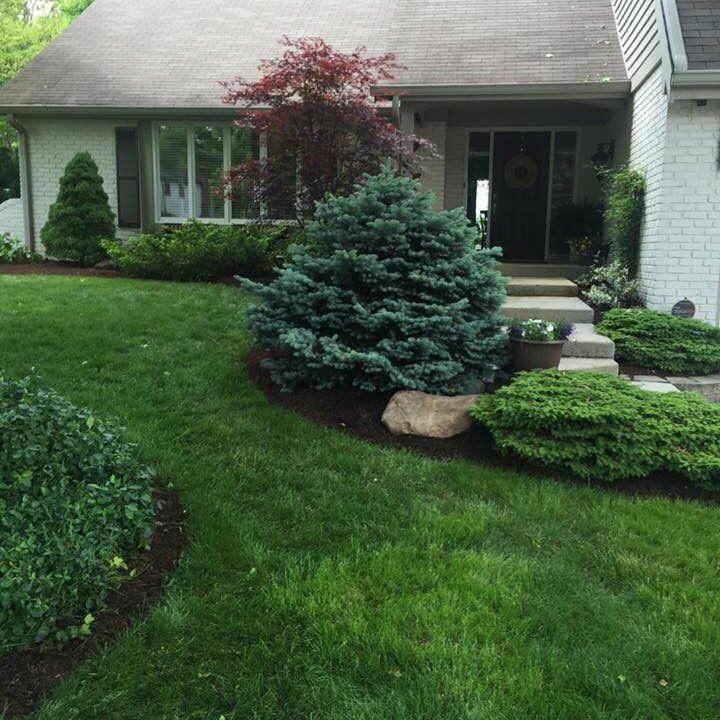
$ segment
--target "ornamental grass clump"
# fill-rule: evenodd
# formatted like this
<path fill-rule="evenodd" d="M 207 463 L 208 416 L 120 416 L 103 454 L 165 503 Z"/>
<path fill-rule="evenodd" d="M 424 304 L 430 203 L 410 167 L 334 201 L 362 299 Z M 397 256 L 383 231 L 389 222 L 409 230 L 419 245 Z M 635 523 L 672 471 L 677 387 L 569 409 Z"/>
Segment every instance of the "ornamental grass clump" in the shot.
<path fill-rule="evenodd" d="M 597 327 L 598 331 L 612 339 L 616 347 L 615 357 L 622 364 L 638 366 L 657 372 L 694 375 L 711 374 L 720 371 L 720 329 L 709 324 L 695 319 L 679 318 L 646 309 L 624 310 L 618 309 L 607 312 Z"/>
<path fill-rule="evenodd" d="M 47 640 L 57 644 L 91 631 L 92 612 L 101 607 L 108 590 L 118 582 L 134 551 L 148 543 L 154 528 L 155 502 L 152 495 L 152 472 L 135 458 L 133 448 L 123 438 L 120 429 L 73 405 L 54 392 L 40 388 L 32 378 L 17 381 L 0 378 L 0 652 Z"/>
<path fill-rule="evenodd" d="M 620 379 L 604 373 L 568 373 L 552 369 L 518 374 L 514 382 L 491 395 L 482 395 L 469 413 L 489 430 L 499 450 L 531 464 L 565 472 L 585 480 L 611 482 L 623 479 L 642 478 L 661 471 L 677 474 L 703 488 L 720 489 L 720 406 L 710 404 L 694 393 L 657 394 L 640 389 Z"/>
<path fill-rule="evenodd" d="M 246 321 L 258 345 L 270 351 L 266 364 L 275 382 L 287 391 L 301 385 L 320 389 L 351 386 L 370 391 L 406 389 L 453 394 L 462 392 L 481 375 L 485 364 L 504 365 L 507 359 L 507 338 L 499 311 L 505 297 L 505 281 L 497 268 L 497 250 L 476 250 L 477 231 L 469 225 L 461 210 L 435 212 L 432 194 L 420 192 L 418 182 L 395 175 L 387 166 L 378 176 L 368 176 L 349 197 L 332 197 L 317 205 L 315 222 L 308 228 L 316 246 L 290 246 L 289 259 L 274 282 L 267 286 L 243 282 L 264 301 L 248 310 Z"/>

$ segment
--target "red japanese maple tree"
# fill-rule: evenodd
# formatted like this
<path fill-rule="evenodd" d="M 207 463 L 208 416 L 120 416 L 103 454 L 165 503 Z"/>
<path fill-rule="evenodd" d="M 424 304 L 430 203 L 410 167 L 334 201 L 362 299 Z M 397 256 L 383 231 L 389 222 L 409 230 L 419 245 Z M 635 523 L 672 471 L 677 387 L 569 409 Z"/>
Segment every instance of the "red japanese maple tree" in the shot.
<path fill-rule="evenodd" d="M 314 203 L 329 194 L 347 194 L 364 173 L 375 174 L 388 158 L 396 159 L 407 172 L 418 172 L 421 160 L 418 149 L 433 153 L 431 143 L 403 133 L 380 111 L 382 106 L 371 90 L 393 78 L 393 71 L 401 68 L 391 53 L 372 57 L 364 56 L 362 47 L 349 54 L 337 51 L 320 38 L 284 39 L 280 43 L 287 48 L 279 58 L 263 61 L 259 67 L 261 78 L 251 83 L 242 78 L 223 84 L 228 91 L 223 102 L 240 106 L 238 124 L 248 126 L 257 138 L 265 137 L 268 157 L 250 159 L 232 167 L 226 179 L 230 194 L 250 191 L 254 202 L 272 209 L 294 212 L 300 223 L 314 212 Z"/>

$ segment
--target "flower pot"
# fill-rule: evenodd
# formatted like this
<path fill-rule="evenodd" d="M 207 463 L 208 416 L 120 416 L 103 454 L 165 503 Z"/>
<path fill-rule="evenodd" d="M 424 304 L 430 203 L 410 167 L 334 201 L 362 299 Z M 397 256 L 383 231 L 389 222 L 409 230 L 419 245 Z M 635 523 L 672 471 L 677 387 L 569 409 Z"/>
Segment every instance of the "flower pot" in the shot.
<path fill-rule="evenodd" d="M 537 369 L 550 369 L 558 367 L 562 356 L 562 351 L 566 340 L 536 341 L 511 338 L 514 366 L 517 371 L 527 371 Z"/>
<path fill-rule="evenodd" d="M 587 266 L 591 265 L 593 260 L 593 253 L 579 254 L 571 249 L 569 252 L 569 262 L 572 264 Z"/>

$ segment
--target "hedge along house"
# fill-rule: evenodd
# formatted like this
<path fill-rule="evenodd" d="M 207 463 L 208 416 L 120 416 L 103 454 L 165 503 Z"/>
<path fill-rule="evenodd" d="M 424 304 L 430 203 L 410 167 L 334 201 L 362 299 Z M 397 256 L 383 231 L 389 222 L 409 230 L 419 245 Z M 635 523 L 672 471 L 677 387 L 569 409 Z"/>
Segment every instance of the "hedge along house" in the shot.
<path fill-rule="evenodd" d="M 23 203 L 21 220 L 27 245 L 41 250 L 38 238 L 66 162 L 79 150 L 88 150 L 99 164 L 122 237 L 159 223 L 178 223 L 191 216 L 209 222 L 246 222 L 251 214 L 248 202 L 220 200 L 212 191 L 222 170 L 248 155 L 261 158 L 271 150 L 234 123 L 235 109 L 222 104 L 221 80 L 256 77 L 259 60 L 278 55 L 280 37 L 319 36 L 343 51 L 365 46 L 369 54 L 392 51 L 407 68 L 382 90 L 388 111 L 402 129 L 433 140 L 440 154 L 425 164 L 422 185 L 436 193 L 438 207 L 464 207 L 470 219 L 482 223 L 489 244 L 502 246 L 506 263 L 523 263 L 521 273 L 577 274 L 569 263 L 567 239 L 589 223 L 601 199 L 595 165 L 630 163 L 647 174 L 648 192 L 639 270 L 648 304 L 665 312 L 685 296 L 696 302 L 699 317 L 717 322 L 720 284 L 720 179 L 717 174 L 720 124 L 720 8 L 715 0 L 551 0 L 541 3 L 530 0 L 324 0 L 246 0 L 232 4 L 214 0 L 96 0 L 82 16 L 0 90 L 0 112 L 7 113 L 20 134 Z M 267 208 L 269 217 L 282 218 L 282 208 Z"/>

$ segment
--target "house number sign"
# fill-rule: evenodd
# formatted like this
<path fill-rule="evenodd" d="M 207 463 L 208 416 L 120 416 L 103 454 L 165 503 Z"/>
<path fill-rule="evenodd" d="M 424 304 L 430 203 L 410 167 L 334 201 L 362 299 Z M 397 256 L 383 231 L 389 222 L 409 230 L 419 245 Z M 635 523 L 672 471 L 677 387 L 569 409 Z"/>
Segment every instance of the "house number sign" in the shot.
<path fill-rule="evenodd" d="M 671 310 L 671 314 L 676 317 L 683 318 L 693 318 L 696 312 L 696 308 L 693 302 L 686 298 L 676 303 Z"/>

